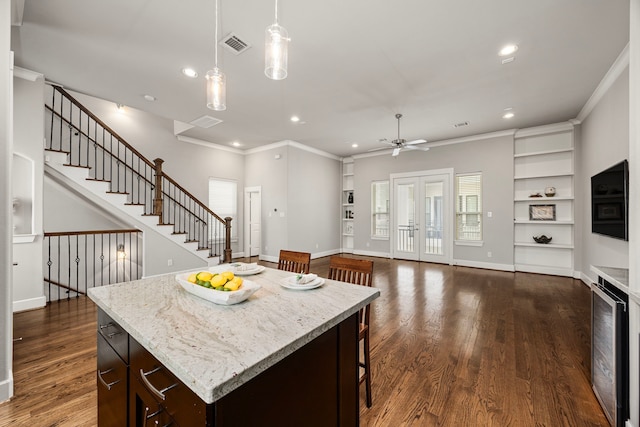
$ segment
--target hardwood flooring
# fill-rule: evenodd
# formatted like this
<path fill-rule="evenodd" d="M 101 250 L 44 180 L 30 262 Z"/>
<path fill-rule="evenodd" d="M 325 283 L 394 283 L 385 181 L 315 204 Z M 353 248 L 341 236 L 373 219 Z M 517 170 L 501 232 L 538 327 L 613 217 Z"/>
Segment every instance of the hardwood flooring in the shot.
<path fill-rule="evenodd" d="M 371 339 L 373 406 L 367 410 L 361 389 L 361 426 L 609 426 L 590 388 L 590 293 L 587 286 L 573 279 L 531 274 L 500 272 L 442 265 L 355 256 L 374 260 L 374 286 L 380 288 L 381 296 L 372 304 Z M 96 426 L 96 360 L 95 305 L 86 298 L 54 303 L 42 310 L 20 313 L 14 315 L 14 336 L 24 338 L 14 344 L 14 366 L 15 396 L 11 401 L 0 405 L 0 426 Z M 327 277 L 329 257 L 311 261 L 311 272 Z M 276 264 L 260 262 L 271 267 Z"/>

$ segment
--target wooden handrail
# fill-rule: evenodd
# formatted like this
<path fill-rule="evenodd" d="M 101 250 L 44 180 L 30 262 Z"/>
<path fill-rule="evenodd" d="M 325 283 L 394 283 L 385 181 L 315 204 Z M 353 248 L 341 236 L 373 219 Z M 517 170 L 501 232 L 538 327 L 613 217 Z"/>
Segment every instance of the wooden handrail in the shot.
<path fill-rule="evenodd" d="M 62 121 L 84 136 L 87 140 L 93 143 L 102 150 L 107 153 L 112 157 L 118 159 L 103 146 L 65 118 L 63 117 L 57 112 L 47 105 L 45 106 L 48 110 Z M 123 161 L 119 160 L 124 166 L 135 174 L 140 177 L 149 184 L 153 185 L 152 181 L 151 181 Z M 141 158 L 142 161 L 146 163 L 148 161 L 144 158 Z M 149 166 L 153 169 L 154 165 L 150 164 Z M 118 140 L 120 142 L 124 141 Z"/>
<path fill-rule="evenodd" d="M 114 136 L 124 145 L 150 166 L 154 166 L 152 162 L 150 161 L 129 144 L 126 141 L 107 125 L 93 114 L 78 101 L 65 90 L 61 87 L 56 85 L 52 85 L 54 89 L 62 93 L 77 107 L 86 114 L 97 123 L 105 129 Z"/>
<path fill-rule="evenodd" d="M 174 185 L 192 199 L 208 213 L 215 217 L 219 222 L 225 223 L 225 219 L 222 218 L 209 209 L 207 206 L 185 189 L 179 184 L 174 180 L 167 175 L 163 173 L 163 177 L 169 181 L 173 185 Z"/>
<path fill-rule="evenodd" d="M 137 233 L 142 231 L 138 229 L 116 229 L 114 230 L 105 230 L 83 231 L 78 231 L 56 232 L 44 232 L 44 237 L 55 237 L 71 235 L 82 235 L 105 234 L 114 234 L 133 233 Z"/>
<path fill-rule="evenodd" d="M 77 293 L 77 294 L 86 295 L 86 293 L 78 289 L 75 289 L 68 286 L 46 278 L 43 278 L 43 281 L 68 290 Z"/>

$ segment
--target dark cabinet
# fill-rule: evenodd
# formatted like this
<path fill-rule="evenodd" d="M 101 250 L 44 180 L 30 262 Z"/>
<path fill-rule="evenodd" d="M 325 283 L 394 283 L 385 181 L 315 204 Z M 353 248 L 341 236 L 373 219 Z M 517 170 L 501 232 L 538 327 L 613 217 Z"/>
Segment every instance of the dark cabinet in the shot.
<path fill-rule="evenodd" d="M 122 427 L 128 425 L 128 386 L 129 382 L 128 361 L 128 334 L 124 331 L 103 312 L 99 310 L 98 319 L 97 352 L 98 422 L 99 427 Z"/>

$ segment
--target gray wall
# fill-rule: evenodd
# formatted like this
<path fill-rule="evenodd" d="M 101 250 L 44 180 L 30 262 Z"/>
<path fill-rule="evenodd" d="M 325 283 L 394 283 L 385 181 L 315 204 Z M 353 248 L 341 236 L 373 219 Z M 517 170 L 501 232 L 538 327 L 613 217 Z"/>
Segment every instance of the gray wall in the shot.
<path fill-rule="evenodd" d="M 277 260 L 280 249 L 310 252 L 314 258 L 339 252 L 340 215 L 339 206 L 341 160 L 302 148 L 298 144 L 291 142 L 284 142 L 266 150 L 255 150 L 246 155 L 245 165 L 246 187 L 260 186 L 262 190 L 262 243 L 261 256 L 267 260 Z"/>
<path fill-rule="evenodd" d="M 13 395 L 12 354 L 13 319 L 12 314 L 12 222 L 11 199 L 11 169 L 12 147 L 11 122 L 12 118 L 11 92 L 13 83 L 11 69 L 12 65 L 10 53 L 10 29 L 11 1 L 1 1 L 0 6 L 0 211 L 0 356 L 0 402 L 7 400 Z"/>
<path fill-rule="evenodd" d="M 13 79 L 14 89 L 13 116 L 13 151 L 22 155 L 20 163 L 21 169 L 31 162 L 28 173 L 23 173 L 21 178 L 28 182 L 12 183 L 15 191 L 21 186 L 22 190 L 15 193 L 20 196 L 20 206 L 18 207 L 19 221 L 23 233 L 34 235 L 33 241 L 14 243 L 13 248 L 14 262 L 18 263 L 14 270 L 13 296 L 14 310 L 18 311 L 42 307 L 46 304 L 42 285 L 43 267 L 41 260 L 43 249 L 43 197 L 44 155 L 43 146 L 44 130 L 43 126 L 44 120 L 43 99 L 44 83 L 42 77 L 32 81 L 16 77 Z M 33 228 L 23 226 L 28 222 L 33 222 Z M 16 160 L 14 167 L 19 166 Z M 13 172 L 21 172 L 16 168 Z"/>
<path fill-rule="evenodd" d="M 370 231 L 371 181 L 389 180 L 389 174 L 450 168 L 454 168 L 454 174 L 481 172 L 483 179 L 483 208 L 484 214 L 483 239 L 484 243 L 482 247 L 466 246 L 453 246 L 453 260 L 513 266 L 513 136 L 502 136 L 493 138 L 448 145 L 437 146 L 428 151 L 402 152 L 396 159 L 388 154 L 369 157 L 356 157 L 354 163 L 354 215 L 356 219 L 354 226 L 354 251 L 359 252 L 386 254 L 390 253 L 390 242 L 383 240 L 374 240 L 370 238 Z M 493 218 L 486 218 L 489 211 L 493 213 Z M 487 257 L 488 250 L 492 252 L 492 258 Z"/>
<path fill-rule="evenodd" d="M 590 188 L 590 177 L 599 172 L 629 157 L 629 77 L 628 68 L 620 76 L 584 121 L 581 126 L 581 138 L 578 153 L 579 175 L 577 176 L 576 199 L 581 201 L 581 208 L 578 212 L 580 227 L 576 232 L 581 238 L 581 254 L 580 267 L 582 272 L 593 280 L 595 276 L 590 270 L 590 265 L 627 268 L 629 264 L 629 242 L 591 233 Z M 637 167 L 632 163 L 629 167 Z"/>

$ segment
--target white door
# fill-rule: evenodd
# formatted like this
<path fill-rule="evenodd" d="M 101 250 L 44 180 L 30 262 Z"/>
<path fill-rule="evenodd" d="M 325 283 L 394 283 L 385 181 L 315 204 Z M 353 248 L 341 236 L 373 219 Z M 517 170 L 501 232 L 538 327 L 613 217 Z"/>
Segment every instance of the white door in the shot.
<path fill-rule="evenodd" d="M 452 245 L 451 178 L 452 172 L 444 173 L 433 173 L 425 172 L 415 176 L 397 176 L 393 178 L 393 229 L 392 250 L 394 258 L 450 264 L 452 259 L 451 249 Z"/>
<path fill-rule="evenodd" d="M 245 240 L 246 256 L 252 257 L 260 255 L 261 239 L 261 187 L 251 187 L 245 189 L 245 224 L 246 236 Z"/>

